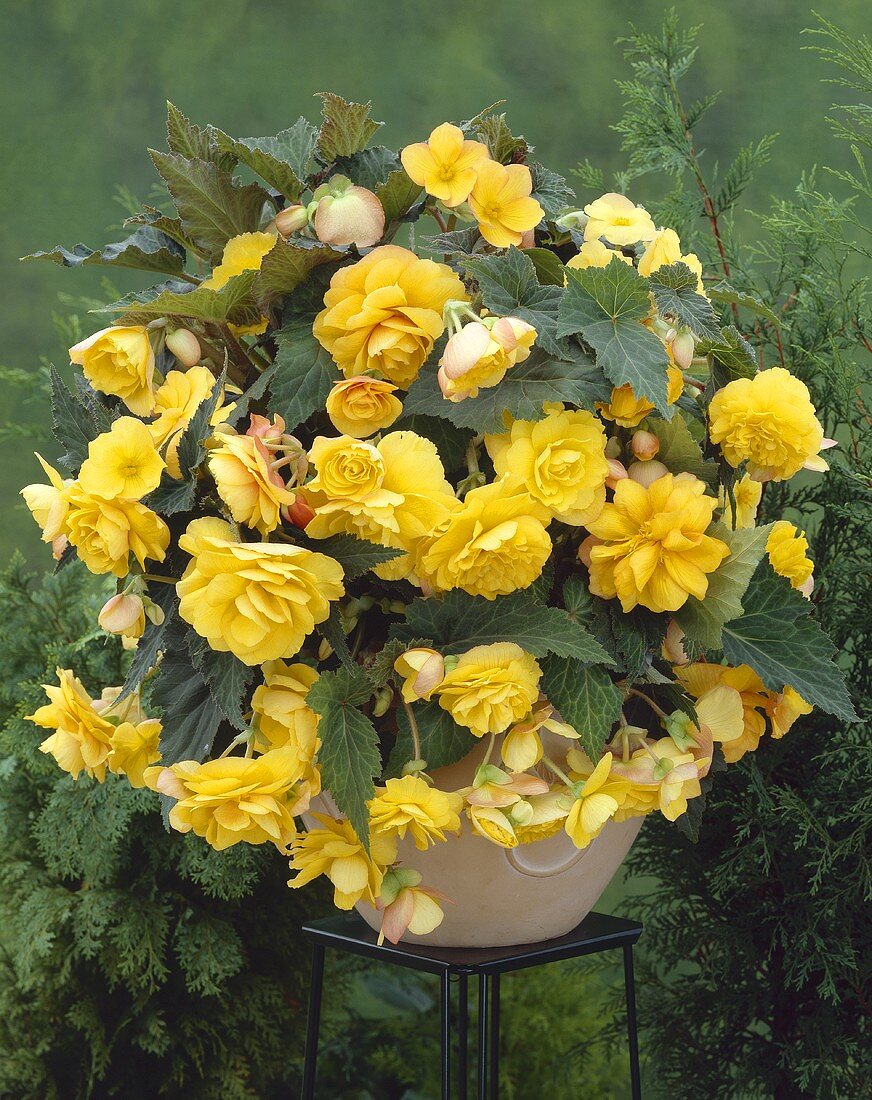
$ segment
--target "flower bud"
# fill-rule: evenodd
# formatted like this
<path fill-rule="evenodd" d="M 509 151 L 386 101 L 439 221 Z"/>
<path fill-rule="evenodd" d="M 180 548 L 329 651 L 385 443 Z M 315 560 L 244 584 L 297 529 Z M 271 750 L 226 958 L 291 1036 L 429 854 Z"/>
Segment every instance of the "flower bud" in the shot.
<path fill-rule="evenodd" d="M 277 231 L 282 237 L 287 238 L 306 227 L 308 223 L 308 213 L 305 206 L 295 204 L 285 208 L 278 213 L 275 218 L 275 226 Z"/>
<path fill-rule="evenodd" d="M 407 650 L 396 660 L 394 668 L 405 681 L 402 693 L 406 703 L 421 699 L 427 699 L 443 680 L 445 675 L 445 663 L 442 654 L 433 649 L 421 647 Z"/>
<path fill-rule="evenodd" d="M 669 472 L 666 466 L 657 459 L 644 462 L 635 462 L 630 465 L 627 472 L 630 478 L 643 486 L 647 488 L 655 481 L 664 476 Z"/>
<path fill-rule="evenodd" d="M 593 535 L 588 535 L 582 542 L 578 549 L 577 556 L 582 563 L 589 568 L 591 564 L 591 559 L 590 552 L 593 547 L 600 544 L 602 540 Z"/>
<path fill-rule="evenodd" d="M 128 593 L 119 593 L 112 597 L 105 603 L 98 616 L 98 623 L 103 630 L 113 634 L 134 638 L 140 638 L 145 628 L 145 612 L 143 602 L 139 596 Z"/>
<path fill-rule="evenodd" d="M 346 185 L 337 187 L 334 182 L 343 177 L 335 177 L 329 184 L 331 191 L 319 199 L 314 218 L 314 229 L 319 240 L 326 244 L 341 247 L 353 244 L 360 248 L 370 247 L 383 237 L 385 226 L 385 213 L 380 201 L 373 192 L 346 181 Z"/>
<path fill-rule="evenodd" d="M 671 345 L 673 357 L 677 365 L 680 369 L 685 370 L 689 369 L 694 356 L 694 340 L 693 335 L 689 332 L 684 332 L 676 336 Z"/>
<path fill-rule="evenodd" d="M 682 666 L 687 664 L 689 660 L 683 644 L 685 634 L 675 619 L 671 619 L 661 649 L 662 656 L 674 665 Z"/>
<path fill-rule="evenodd" d="M 319 661 L 325 661 L 334 653 L 333 648 L 326 639 L 322 639 L 319 645 L 317 656 Z"/>
<path fill-rule="evenodd" d="M 652 460 L 658 454 L 660 447 L 659 440 L 653 433 L 642 430 L 634 432 L 631 442 L 631 449 L 633 454 L 638 461 L 646 462 Z"/>
<path fill-rule="evenodd" d="M 587 223 L 588 217 L 583 210 L 567 211 L 555 220 L 555 225 L 560 229 L 566 231 L 573 229 L 583 229 Z"/>
<path fill-rule="evenodd" d="M 167 335 L 165 342 L 168 349 L 175 357 L 181 365 L 187 368 L 197 365 L 202 360 L 202 352 L 200 344 L 193 332 L 185 328 L 180 328 Z"/>
<path fill-rule="evenodd" d="M 372 712 L 374 717 L 382 717 L 387 713 L 393 700 L 393 691 L 388 685 L 378 690 L 376 694 Z"/>
<path fill-rule="evenodd" d="M 607 487 L 614 489 L 618 481 L 622 480 L 628 476 L 628 471 L 621 462 L 616 459 L 607 459 L 608 469 L 608 475 L 605 481 Z"/>
<path fill-rule="evenodd" d="M 314 517 L 315 513 L 302 493 L 297 493 L 294 503 L 290 505 L 286 505 L 282 510 L 282 515 L 285 520 L 295 526 L 304 529 Z"/>
<path fill-rule="evenodd" d="M 53 559 L 59 561 L 68 548 L 69 544 L 67 536 L 62 533 L 52 540 L 51 546 Z"/>
<path fill-rule="evenodd" d="M 606 458 L 617 459 L 621 452 L 621 444 L 616 435 L 608 438 L 605 449 L 605 454 Z"/>

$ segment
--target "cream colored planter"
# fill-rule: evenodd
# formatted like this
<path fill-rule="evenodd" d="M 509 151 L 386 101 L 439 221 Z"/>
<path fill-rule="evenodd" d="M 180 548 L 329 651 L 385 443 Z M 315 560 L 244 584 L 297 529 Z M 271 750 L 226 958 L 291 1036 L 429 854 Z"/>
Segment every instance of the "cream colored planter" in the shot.
<path fill-rule="evenodd" d="M 505 850 L 480 837 L 465 820 L 462 834 L 419 853 L 408 836 L 398 844 L 398 860 L 422 873 L 424 884 L 445 894 L 451 901 L 443 904 L 445 917 L 439 928 L 422 938 L 407 934 L 407 940 L 439 947 L 484 947 L 523 944 L 558 937 L 571 931 L 592 909 L 624 861 L 644 821 L 640 816 L 621 823 L 608 822 L 598 837 L 585 850 L 578 851 L 563 831 L 548 839 Z M 483 754 L 483 745 L 455 765 L 432 772 L 436 785 L 446 791 L 468 785 Z M 355 906 L 367 923 L 377 930 L 381 914 L 365 903 Z M 329 797 L 313 800 L 312 809 L 336 815 L 336 809 Z M 318 825 L 303 815 L 307 825 Z"/>

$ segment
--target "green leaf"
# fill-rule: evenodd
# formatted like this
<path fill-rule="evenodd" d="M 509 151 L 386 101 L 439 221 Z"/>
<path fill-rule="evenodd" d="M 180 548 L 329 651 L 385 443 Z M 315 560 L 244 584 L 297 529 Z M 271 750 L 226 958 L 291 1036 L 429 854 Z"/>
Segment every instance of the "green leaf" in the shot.
<path fill-rule="evenodd" d="M 258 230 L 264 205 L 269 203 L 269 194 L 258 184 L 239 185 L 230 173 L 207 161 L 149 150 L 156 168 L 165 181 L 178 211 L 183 228 L 197 246 L 213 260 L 219 259 L 227 241 L 236 235 Z"/>
<path fill-rule="evenodd" d="M 593 761 L 598 760 L 613 728 L 620 716 L 623 696 L 603 669 L 586 667 L 572 659 L 553 656 L 543 661 L 542 691 L 564 720 L 579 733 L 583 749 Z"/>
<path fill-rule="evenodd" d="M 342 259 L 345 253 L 336 251 L 328 245 L 316 244 L 312 247 L 302 246 L 296 242 L 286 241 L 279 237 L 273 247 L 265 256 L 253 282 L 253 293 L 258 302 L 267 302 L 288 295 L 304 282 L 316 267 Z"/>
<path fill-rule="evenodd" d="M 662 342 L 641 323 L 648 315 L 650 308 L 648 281 L 633 268 L 614 257 L 606 268 L 567 269 L 568 285 L 559 310 L 558 336 L 579 333 L 596 352 L 597 362 L 615 386 L 630 383 L 635 394 L 651 401 L 666 419 L 671 419 L 673 410 L 667 403 L 667 374 L 668 358 Z"/>
<path fill-rule="evenodd" d="M 88 455 L 88 444 L 100 434 L 100 430 L 94 417 L 81 400 L 68 389 L 56 368 L 52 366 L 50 370 L 51 390 L 51 421 L 53 434 L 58 443 L 65 448 L 65 453 L 58 459 L 58 463 L 75 474 Z"/>
<path fill-rule="evenodd" d="M 317 129 L 302 116 L 294 125 L 274 136 L 254 137 L 236 139 L 219 130 L 214 131 L 215 140 L 219 148 L 228 152 L 248 167 L 292 203 L 298 202 L 312 168 L 312 159 L 317 138 Z"/>
<path fill-rule="evenodd" d="M 323 407 L 332 386 L 341 376 L 331 356 L 314 337 L 312 330 L 314 316 L 323 305 L 323 284 L 317 280 L 312 280 L 293 295 L 285 308 L 283 328 L 275 334 L 277 349 L 275 358 L 276 372 L 270 387 L 272 410 L 282 415 L 290 432 Z"/>
<path fill-rule="evenodd" d="M 419 185 L 413 182 L 404 169 L 400 168 L 390 174 L 385 182 L 377 187 L 375 192 L 385 212 L 385 222 L 388 227 L 392 222 L 401 220 L 405 216 L 421 195 L 422 189 Z"/>
<path fill-rule="evenodd" d="M 846 688 L 843 674 L 833 659 L 837 652 L 830 639 L 810 616 L 811 604 L 791 586 L 788 580 L 765 568 L 753 579 L 745 598 L 743 615 L 727 624 L 723 630 L 723 652 L 732 665 L 747 664 L 757 672 L 768 690 L 779 692 L 787 685 L 791 686 L 809 703 L 846 721 L 859 721 Z"/>
<path fill-rule="evenodd" d="M 726 543 L 730 549 L 730 555 L 708 578 L 708 588 L 705 598 L 700 601 L 691 595 L 685 605 L 675 613 L 676 620 L 688 636 L 708 649 L 720 649 L 724 624 L 742 615 L 742 601 L 752 577 L 764 553 L 771 526 L 731 529 L 720 523 L 715 523 L 708 533 Z"/>
<path fill-rule="evenodd" d="M 59 265 L 69 267 L 98 265 L 123 267 L 179 275 L 184 271 L 185 251 L 171 237 L 151 226 L 143 226 L 122 241 L 104 246 L 101 250 L 95 251 L 80 243 L 69 250 L 57 245 L 52 250 L 36 252 L 25 256 L 21 260 L 47 259 Z"/>
<path fill-rule="evenodd" d="M 476 280 L 481 291 L 483 304 L 494 313 L 514 316 L 534 326 L 537 331 L 536 343 L 551 354 L 559 356 L 564 349 L 557 338 L 558 311 L 563 294 L 562 278 L 559 286 L 542 286 L 537 279 L 534 263 L 528 255 L 513 246 L 504 253 L 461 257 L 458 262 L 465 273 Z"/>
<path fill-rule="evenodd" d="M 350 651 L 338 606 L 334 603 L 330 608 L 330 612 L 326 620 L 322 621 L 317 628 L 321 636 L 331 647 L 342 665 L 347 669 L 355 669 L 355 665 Z"/>
<path fill-rule="evenodd" d="M 458 427 L 486 433 L 505 432 L 504 411 L 515 418 L 534 421 L 542 419 L 544 402 L 563 402 L 593 409 L 595 401 L 608 401 L 612 388 L 594 365 L 584 360 L 572 363 L 551 358 L 535 348 L 529 358 L 510 369 L 498 386 L 481 390 L 478 397 L 455 403 L 445 399 L 439 387 L 435 369 L 426 366 L 408 392 L 404 405 L 406 414 L 436 416 L 449 420 Z"/>
<path fill-rule="evenodd" d="M 168 623 L 164 636 L 164 655 L 152 694 L 152 702 L 161 709 L 163 728 L 160 739 L 161 763 L 166 766 L 184 760 L 202 760 L 209 754 L 223 717 L 207 683 L 194 665 L 186 645 L 187 626 L 174 616 Z"/>
<path fill-rule="evenodd" d="M 696 274 L 684 263 L 679 261 L 669 265 L 664 265 L 654 271 L 649 277 L 649 287 L 659 313 L 664 320 L 674 321 L 679 325 L 687 328 L 699 339 L 719 339 L 720 327 L 710 301 L 697 291 L 698 280 Z"/>
<path fill-rule="evenodd" d="M 734 378 L 744 377 L 748 378 L 753 377 L 757 370 L 757 361 L 752 347 L 733 325 L 721 329 L 720 336 L 715 340 L 702 342 L 696 346 L 696 354 L 711 357 L 714 375 L 718 367 L 722 368 L 723 380 L 714 379 L 722 385 Z"/>
<path fill-rule="evenodd" d="M 265 368 L 252 385 L 247 388 L 245 392 L 233 402 L 233 411 L 227 416 L 226 423 L 234 426 L 248 414 L 252 406 L 263 399 L 276 372 L 276 364 L 272 363 L 269 367 Z"/>
<path fill-rule="evenodd" d="M 124 225 L 140 225 L 152 227 L 156 231 L 160 232 L 182 246 L 187 251 L 197 252 L 196 247 L 186 234 L 179 219 L 167 216 L 159 210 L 149 205 L 145 205 L 143 211 L 124 220 Z"/>
<path fill-rule="evenodd" d="M 401 556 L 406 551 L 377 545 L 348 534 L 335 534 L 322 539 L 311 538 L 300 532 L 296 536 L 299 543 L 310 549 L 334 558 L 342 565 L 346 581 L 355 579 L 379 565 Z"/>
<path fill-rule="evenodd" d="M 325 120 L 322 125 L 318 136 L 317 145 L 318 152 L 325 162 L 329 163 L 340 157 L 347 157 L 365 148 L 371 138 L 383 124 L 370 118 L 371 103 L 361 104 L 347 101 L 337 95 L 329 93 L 318 93 L 322 100 L 322 111 Z"/>
<path fill-rule="evenodd" d="M 189 628 L 186 633 L 186 644 L 194 666 L 208 685 L 214 701 L 226 719 L 239 730 L 244 730 L 247 724 L 243 716 L 242 701 L 247 687 L 254 675 L 254 668 L 245 664 L 231 653 L 214 651 L 205 639 L 201 638 L 193 629 Z"/>
<path fill-rule="evenodd" d="M 165 637 L 170 621 L 176 614 L 175 586 L 156 582 L 148 586 L 149 596 L 164 610 L 164 621 L 158 624 L 147 620 L 145 631 L 139 640 L 126 676 L 119 701 L 140 688 L 147 674 L 157 661 L 159 653 L 165 648 Z"/>
<path fill-rule="evenodd" d="M 712 486 L 716 483 L 718 472 L 717 465 L 704 459 L 700 446 L 692 437 L 686 421 L 680 416 L 674 416 L 671 421 L 660 421 L 652 422 L 651 426 L 659 441 L 660 448 L 656 457 L 675 475 L 687 471 Z"/>
<path fill-rule="evenodd" d="M 336 158 L 336 170 L 359 186 L 375 191 L 379 185 L 384 184 L 390 175 L 402 167 L 400 159 L 396 152 L 382 145 L 356 151 L 352 156 Z"/>
<path fill-rule="evenodd" d="M 549 249 L 536 247 L 521 250 L 523 254 L 531 260 L 534 266 L 537 281 L 544 286 L 564 287 L 565 271 L 564 266 L 557 255 Z"/>
<path fill-rule="evenodd" d="M 167 140 L 170 151 L 182 157 L 211 162 L 220 168 L 231 171 L 236 162 L 236 158 L 219 149 L 214 140 L 214 133 L 211 127 L 201 128 L 192 123 L 175 105 L 167 100 Z"/>
<path fill-rule="evenodd" d="M 419 598 L 408 606 L 406 623 L 396 630 L 398 634 L 428 637 L 445 653 L 462 653 L 475 646 L 508 641 L 513 642 L 534 656 L 541 657 L 548 653 L 574 658 L 583 663 L 613 663 L 608 654 L 583 626 L 561 609 L 543 606 L 527 593 L 518 592 L 489 601 L 454 589 L 440 597 Z"/>
<path fill-rule="evenodd" d="M 565 178 L 546 168 L 538 162 L 534 162 L 530 166 L 533 184 L 532 197 L 538 201 L 545 211 L 546 215 L 553 217 L 557 216 L 568 207 L 576 203 L 576 196 L 574 192 L 569 186 Z"/>
<path fill-rule="evenodd" d="M 370 841 L 367 803 L 374 795 L 373 777 L 381 771 L 381 761 L 378 746 L 378 734 L 370 721 L 357 707 L 369 699 L 372 689 L 364 671 L 358 668 L 352 670 L 343 669 L 322 673 L 306 695 L 309 706 L 320 715 L 319 733 L 322 743 L 319 753 L 323 786 L 333 797 L 338 807 L 347 817 L 367 852 Z"/>
<path fill-rule="evenodd" d="M 251 270 L 231 277 L 225 285 L 217 289 L 174 282 L 142 291 L 133 292 L 115 302 L 101 307 L 93 312 L 120 312 L 129 323 L 147 321 L 155 317 L 174 316 L 218 323 L 230 322 L 241 325 L 253 323 L 260 318 L 261 312 L 254 300 L 252 290 L 258 272 Z"/>
<path fill-rule="evenodd" d="M 418 727 L 420 740 L 421 758 L 426 760 L 428 771 L 448 766 L 463 758 L 475 747 L 477 740 L 470 730 L 457 724 L 450 715 L 435 701 L 410 704 Z M 397 712 L 398 736 L 389 761 L 388 772 L 394 775 L 401 774 L 403 766 L 416 757 L 408 715 L 402 706 Z"/>
<path fill-rule="evenodd" d="M 475 134 L 487 145 L 494 160 L 504 163 L 523 158 L 527 153 L 529 148 L 524 137 L 512 135 L 505 120 L 505 114 L 497 115 L 493 114 L 486 117 L 479 117 L 475 123 Z"/>
<path fill-rule="evenodd" d="M 426 236 L 420 239 L 420 243 L 427 251 L 451 256 L 457 254 L 472 255 L 481 244 L 483 239 L 477 227 L 472 227 L 443 233 L 432 236 Z"/>
<path fill-rule="evenodd" d="M 780 326 L 780 321 L 777 315 L 760 298 L 750 293 L 738 291 L 727 283 L 722 281 L 715 286 L 707 289 L 707 294 L 711 300 L 730 305 L 734 304 L 746 308 L 753 313 L 764 318 L 774 324 Z"/>

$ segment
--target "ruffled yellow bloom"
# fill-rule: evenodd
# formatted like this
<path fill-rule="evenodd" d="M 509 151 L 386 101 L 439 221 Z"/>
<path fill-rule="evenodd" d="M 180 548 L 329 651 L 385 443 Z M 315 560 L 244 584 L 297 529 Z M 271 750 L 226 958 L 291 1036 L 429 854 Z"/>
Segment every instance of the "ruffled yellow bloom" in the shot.
<path fill-rule="evenodd" d="M 373 835 L 395 835 L 401 839 L 409 832 L 417 849 L 424 851 L 432 844 L 446 839 L 445 832 L 458 832 L 460 827 L 458 807 L 452 803 L 461 801 L 431 786 L 419 776 L 407 775 L 400 778 L 388 779 L 384 787 L 376 788 L 376 795 L 368 804 Z"/>
<path fill-rule="evenodd" d="M 165 464 L 159 455 L 147 426 L 135 418 L 122 417 L 114 421 L 109 431 L 100 435 L 88 444 L 88 457 L 81 466 L 78 482 L 82 490 L 89 495 L 112 500 L 119 498 L 139 500 L 158 486 Z"/>
<path fill-rule="evenodd" d="M 577 254 L 567 261 L 566 268 L 583 270 L 589 268 L 603 268 L 608 266 L 613 258 L 617 257 L 620 261 L 632 266 L 633 260 L 619 251 L 609 248 L 598 239 L 585 240 Z"/>
<path fill-rule="evenodd" d="M 705 534 L 718 501 L 706 495 L 704 483 L 689 475 L 674 476 L 668 473 L 646 488 L 629 478 L 617 482 L 613 503 L 606 504 L 600 516 L 587 525 L 592 534 L 604 542 L 591 548 L 590 587 L 593 593 L 608 599 L 618 597 L 625 613 L 640 605 L 656 612 L 673 611 L 684 605 L 690 595 L 703 600 L 708 588 L 708 574 L 714 571 L 730 553 L 726 543 Z"/>
<path fill-rule="evenodd" d="M 168 471 L 173 478 L 181 478 L 182 474 L 178 459 L 178 447 L 183 433 L 199 405 L 210 396 L 216 381 L 211 371 L 207 367 L 196 366 L 186 371 L 169 371 L 162 385 L 156 390 L 154 410 L 156 419 L 147 426 L 157 449 L 164 450 Z M 229 410 L 220 408 L 212 419 L 213 426 L 219 423 L 226 417 Z"/>
<path fill-rule="evenodd" d="M 596 407 L 602 417 L 627 428 L 634 427 L 654 411 L 655 405 L 643 397 L 637 397 L 629 384 L 626 383 L 618 387 L 613 387 L 609 403 L 596 402 Z M 671 363 L 667 368 L 667 400 L 670 405 L 678 401 L 683 392 L 684 382 L 681 370 Z"/>
<path fill-rule="evenodd" d="M 218 652 L 231 652 L 248 666 L 296 654 L 315 625 L 329 617 L 330 601 L 339 599 L 344 593 L 342 566 L 332 558 L 293 545 L 268 543 L 239 543 L 230 525 L 216 518 L 203 518 L 192 521 L 179 541 L 180 548 L 193 556 L 176 588 L 180 598 L 179 615 Z"/>
<path fill-rule="evenodd" d="M 241 435 L 225 429 L 220 436 L 220 444 L 209 451 L 207 463 L 220 497 L 228 507 L 234 520 L 256 529 L 265 537 L 279 525 L 282 507 L 295 503 L 296 494 L 288 489 L 280 473 L 272 467 L 273 456 L 267 448 L 263 438 L 249 434 Z M 283 423 L 273 433 L 282 436 Z"/>
<path fill-rule="evenodd" d="M 313 330 L 315 337 L 330 354 L 347 379 L 372 372 L 403 388 L 410 385 L 444 329 L 443 310 L 449 300 L 468 300 L 462 281 L 446 265 L 419 258 L 411 251 L 394 245 L 386 245 L 374 249 L 359 261 L 336 272 L 324 299 L 324 308 L 315 319 Z"/>
<path fill-rule="evenodd" d="M 620 247 L 631 245 L 640 241 L 650 241 L 656 236 L 656 228 L 649 214 L 642 207 L 634 205 L 627 197 L 616 193 L 608 193 L 583 208 L 588 217 L 584 232 L 585 241 L 597 240 L 602 237 L 611 244 Z"/>
<path fill-rule="evenodd" d="M 370 847 L 371 857 L 366 852 L 349 821 L 320 814 L 312 814 L 321 825 L 297 836 L 291 847 L 290 867 L 297 875 L 287 883 L 293 888 L 298 888 L 325 874 L 334 885 L 334 903 L 339 909 L 350 910 L 362 898 L 375 907 L 377 903 L 386 867 L 395 862 L 397 841 L 395 835 L 376 835 L 371 837 Z"/>
<path fill-rule="evenodd" d="M 608 783 L 610 770 L 613 758 L 611 753 L 606 753 L 597 764 L 586 780 L 566 817 L 564 827 L 566 833 L 577 848 L 582 849 L 587 847 L 617 810 L 620 803 L 617 786 Z"/>
<path fill-rule="evenodd" d="M 467 812 L 470 822 L 476 832 L 490 842 L 507 849 L 517 847 L 519 842 L 515 829 L 505 812 L 495 807 L 470 805 Z"/>
<path fill-rule="evenodd" d="M 435 693 L 440 705 L 458 724 L 470 729 L 477 736 L 500 733 L 529 714 L 538 697 L 538 686 L 542 671 L 535 659 L 515 643 L 500 642 L 473 648 L 459 658 L 455 667 L 448 671 Z"/>
<path fill-rule="evenodd" d="M 162 728 L 161 722 L 156 719 L 145 719 L 137 723 L 126 721 L 119 723 L 112 736 L 111 749 L 107 762 L 110 771 L 126 777 L 132 787 L 141 788 L 146 786 L 144 775 L 146 769 L 160 759 L 159 738 Z"/>
<path fill-rule="evenodd" d="M 808 549 L 808 542 L 804 532 L 800 532 L 794 525 L 784 519 L 774 523 L 766 543 L 766 550 L 770 564 L 776 573 L 788 579 L 794 588 L 802 590 L 812 576 L 814 565 L 813 561 L 806 556 Z"/>
<path fill-rule="evenodd" d="M 403 410 L 402 402 L 394 395 L 398 387 L 389 382 L 365 375 L 344 379 L 334 384 L 327 398 L 325 405 L 329 418 L 338 431 L 353 438 L 364 439 L 388 427 L 398 419 Z"/>
<path fill-rule="evenodd" d="M 52 543 L 58 538 L 66 535 L 66 518 L 69 508 L 68 489 L 73 483 L 72 479 L 62 479 L 59 473 L 38 454 L 35 455 L 49 479 L 49 486 L 37 483 L 26 486 L 20 492 L 28 508 L 42 531 L 42 541 Z"/>
<path fill-rule="evenodd" d="M 507 434 L 486 437 L 485 442 L 498 476 L 508 476 L 508 484 L 521 486 L 557 519 L 570 525 L 584 526 L 601 513 L 605 500 L 605 480 L 608 475 L 608 466 L 605 454 L 606 437 L 600 421 L 587 411 L 565 411 L 561 405 L 550 408 L 545 418 L 536 422 L 515 420 Z"/>
<path fill-rule="evenodd" d="M 766 708 L 771 724 L 771 734 L 773 738 L 779 739 L 785 735 L 800 716 L 806 715 L 812 712 L 813 707 L 802 698 L 796 690 L 789 686 L 785 686 L 782 692 L 775 696 L 770 696 Z"/>
<path fill-rule="evenodd" d="M 170 536 L 169 530 L 163 519 L 140 502 L 122 499 L 109 501 L 86 493 L 75 483 L 67 490 L 69 507 L 65 523 L 67 537 L 88 569 L 95 574 L 111 573 L 119 577 L 125 577 L 129 571 L 129 554 L 133 554 L 140 566 L 144 570 L 146 559 L 162 562 L 165 558 Z"/>
<path fill-rule="evenodd" d="M 479 230 L 486 241 L 498 248 L 521 245 L 524 232 L 534 229 L 544 216 L 544 210 L 532 196 L 532 178 L 529 168 L 520 164 L 504 165 L 488 160 L 477 165 L 475 183 L 469 196 L 469 205 L 478 223 Z"/>
<path fill-rule="evenodd" d="M 638 270 L 640 274 L 646 277 L 659 268 L 680 261 L 686 265 L 697 277 L 697 293 L 704 294 L 701 262 L 695 254 L 682 254 L 680 240 L 677 233 L 672 228 L 666 228 L 659 231 L 650 242 L 639 261 Z"/>
<path fill-rule="evenodd" d="M 534 327 L 516 318 L 501 317 L 487 322 L 473 322 L 466 325 L 448 340 L 441 359 L 438 374 L 438 381 L 443 394 L 447 399 L 455 403 L 478 395 L 480 388 L 489 388 L 500 383 L 509 369 L 528 358 L 537 333 Z"/>
<path fill-rule="evenodd" d="M 488 599 L 527 587 L 539 576 L 551 552 L 551 541 L 546 529 L 547 517 L 543 508 L 526 493 L 513 492 L 500 480 L 468 492 L 462 505 L 453 511 L 434 536 L 420 544 L 419 571 L 437 590 L 444 591 L 459 588 L 473 595 L 481 595 Z"/>
<path fill-rule="evenodd" d="M 240 842 L 256 845 L 272 842 L 280 851 L 286 851 L 297 833 L 294 815 L 297 800 L 294 785 L 299 778 L 291 749 L 275 749 L 255 758 L 233 756 L 221 757 L 203 762 L 183 761 L 166 768 L 152 767 L 145 771 L 145 785 L 177 799 L 169 814 L 170 826 L 182 833 L 192 831 L 217 850 L 224 850 Z"/>
<path fill-rule="evenodd" d="M 132 412 L 140 416 L 150 416 L 154 406 L 153 380 L 155 365 L 155 357 L 146 328 L 142 326 L 116 326 L 101 330 L 69 349 L 71 363 L 82 366 L 85 377 L 96 390 L 119 397 Z"/>
<path fill-rule="evenodd" d="M 307 704 L 306 699 L 309 690 L 318 678 L 318 673 L 311 667 L 300 663 L 288 664 L 280 659 L 263 664 L 264 683 L 258 686 L 253 695 L 251 704 L 257 730 L 268 749 L 289 747 L 295 752 L 296 766 L 303 778 L 310 779 L 313 774 L 313 761 L 320 745 L 317 734 L 319 717 Z"/>
<path fill-rule="evenodd" d="M 476 181 L 477 170 L 482 162 L 489 160 L 488 147 L 479 142 L 467 139 L 460 128 L 448 123 L 443 123 L 432 131 L 427 141 L 406 146 L 401 153 L 401 160 L 406 172 L 413 181 L 449 207 L 458 206 L 467 199 Z"/>
<path fill-rule="evenodd" d="M 735 506 L 735 519 L 733 513 L 733 508 L 724 489 L 720 488 L 718 497 L 719 507 L 723 509 L 724 515 L 724 521 L 729 527 L 742 528 L 751 528 L 755 526 L 757 511 L 762 495 L 762 484 L 746 474 L 734 484 L 733 495 Z"/>
<path fill-rule="evenodd" d="M 693 697 L 698 699 L 720 684 L 738 691 L 743 709 L 743 727 L 739 737 L 721 743 L 726 763 L 736 762 L 748 752 L 756 749 L 765 730 L 765 719 L 761 710 L 767 705 L 769 697 L 759 676 L 747 665 L 732 667 L 706 662 L 699 662 L 674 669 L 679 680 Z"/>
<path fill-rule="evenodd" d="M 732 381 L 715 393 L 709 408 L 710 434 L 712 442 L 719 443 L 726 460 L 734 468 L 747 461 L 749 475 L 760 481 L 789 479 L 811 461 L 819 470 L 827 467 L 819 455 L 823 440 L 823 430 L 818 420 L 806 386 L 782 367 L 762 371 L 751 379 L 741 378 Z"/>
<path fill-rule="evenodd" d="M 98 714 L 94 707 L 94 701 L 71 670 L 57 668 L 58 685 L 42 685 L 50 702 L 25 717 L 39 726 L 56 731 L 39 745 L 40 750 L 54 757 L 60 767 L 76 778 L 82 771 L 102 782 L 105 778 L 107 761 L 112 750 L 112 742 L 115 726 Z"/>

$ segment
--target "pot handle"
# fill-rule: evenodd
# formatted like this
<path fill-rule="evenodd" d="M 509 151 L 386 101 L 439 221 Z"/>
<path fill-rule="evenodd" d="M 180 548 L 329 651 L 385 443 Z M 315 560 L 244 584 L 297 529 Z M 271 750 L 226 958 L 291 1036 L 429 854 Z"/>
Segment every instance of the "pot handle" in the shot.
<path fill-rule="evenodd" d="M 576 866 L 590 851 L 591 845 L 587 847 L 576 851 L 564 862 L 558 866 L 546 867 L 538 867 L 524 863 L 518 859 L 517 849 L 504 849 L 504 854 L 507 861 L 514 870 L 529 877 L 546 878 L 561 874 Z"/>

